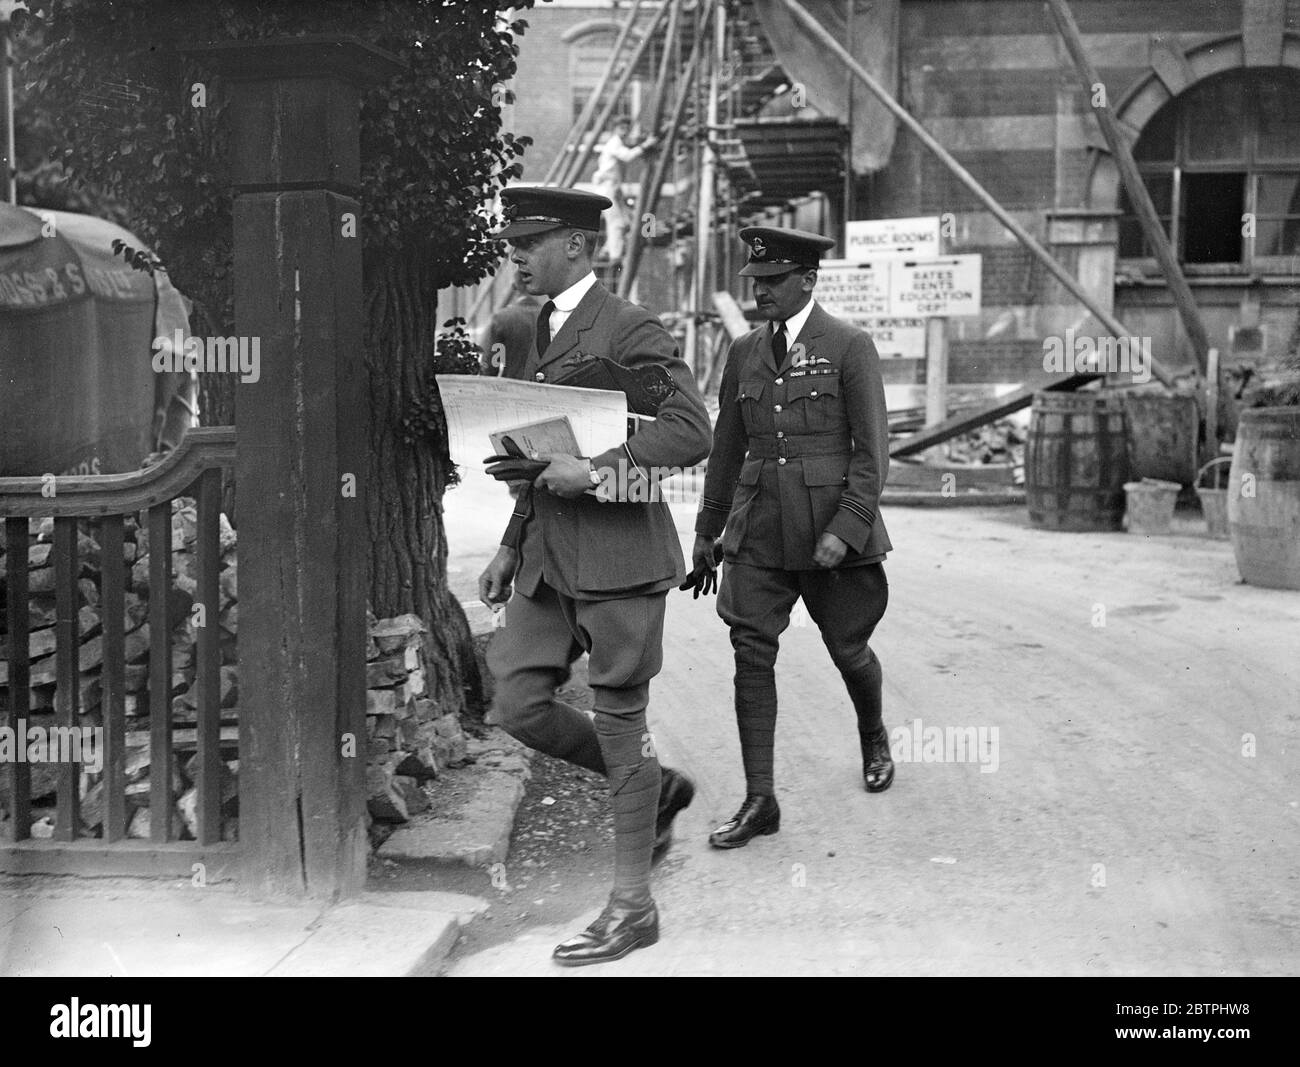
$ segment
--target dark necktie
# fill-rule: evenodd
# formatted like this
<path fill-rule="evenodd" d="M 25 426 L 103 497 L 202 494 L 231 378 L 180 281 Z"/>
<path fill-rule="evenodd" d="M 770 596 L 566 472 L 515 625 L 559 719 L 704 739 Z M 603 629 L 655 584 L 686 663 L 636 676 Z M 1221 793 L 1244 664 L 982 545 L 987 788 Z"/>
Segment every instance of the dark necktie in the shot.
<path fill-rule="evenodd" d="M 556 306 L 553 301 L 548 300 L 542 307 L 537 321 L 536 336 L 536 345 L 539 356 L 544 355 L 552 339 L 550 327 L 550 317 Z"/>
<path fill-rule="evenodd" d="M 772 348 L 777 366 L 780 367 L 786 358 L 787 350 L 784 321 L 773 322 Z"/>

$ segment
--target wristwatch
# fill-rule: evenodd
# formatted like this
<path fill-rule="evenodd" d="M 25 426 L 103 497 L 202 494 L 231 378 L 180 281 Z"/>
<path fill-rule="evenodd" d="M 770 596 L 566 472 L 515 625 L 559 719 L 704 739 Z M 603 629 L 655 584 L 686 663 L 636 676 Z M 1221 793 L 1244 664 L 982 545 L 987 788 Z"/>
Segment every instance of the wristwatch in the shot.
<path fill-rule="evenodd" d="M 592 460 L 589 457 L 587 460 L 589 468 L 588 480 L 591 487 L 595 488 L 601 485 L 602 479 L 600 474 L 595 467 Z"/>

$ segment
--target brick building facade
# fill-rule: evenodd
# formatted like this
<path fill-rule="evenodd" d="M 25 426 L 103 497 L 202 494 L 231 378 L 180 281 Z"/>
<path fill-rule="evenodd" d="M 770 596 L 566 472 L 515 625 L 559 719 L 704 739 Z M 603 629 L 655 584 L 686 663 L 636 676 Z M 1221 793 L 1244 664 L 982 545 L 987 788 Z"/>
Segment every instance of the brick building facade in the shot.
<path fill-rule="evenodd" d="M 1296 345 L 1300 284 L 1300 0 L 1072 0 L 1071 6 L 1111 106 L 1131 136 L 1144 175 L 1189 278 L 1210 337 L 1228 363 L 1275 360 Z M 1152 254 L 1142 241 L 1078 75 L 1041 0 L 899 0 L 896 98 L 1136 336 L 1150 336 L 1155 357 L 1175 369 L 1193 367 L 1192 352 Z M 945 251 L 983 254 L 983 312 L 949 322 L 951 382 L 975 395 L 1042 377 L 1043 339 L 1075 326 L 1087 329 L 1087 314 L 909 131 L 900 126 L 886 166 L 846 184 L 829 182 L 781 205 L 753 199 L 730 220 L 717 220 L 719 246 L 735 239 L 735 226 L 759 217 L 839 231 L 838 220 L 936 215 L 950 218 Z M 628 6 L 593 0 L 556 0 L 528 12 L 511 121 L 515 132 L 534 136 L 524 181 L 541 178 L 599 72 Z M 770 71 L 771 55 L 751 48 L 735 62 L 749 83 L 777 87 L 752 115 L 780 114 L 780 93 L 799 75 Z M 887 381 L 900 386 L 923 380 L 920 360 L 894 360 L 886 367 Z M 731 0 L 728 18 L 753 21 L 753 4 Z M 720 268 L 714 279 L 743 299 L 746 292 Z M 811 106 L 790 121 L 818 119 Z M 767 137 L 786 137 L 778 122 Z"/>

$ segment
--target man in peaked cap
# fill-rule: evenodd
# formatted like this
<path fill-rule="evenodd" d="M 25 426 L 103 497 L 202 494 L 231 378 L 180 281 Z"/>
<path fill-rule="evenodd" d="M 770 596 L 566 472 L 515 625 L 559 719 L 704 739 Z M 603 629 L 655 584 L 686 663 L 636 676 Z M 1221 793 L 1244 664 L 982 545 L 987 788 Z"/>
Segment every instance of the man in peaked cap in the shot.
<path fill-rule="evenodd" d="M 709 843 L 720 848 L 742 847 L 754 836 L 778 832 L 781 818 L 774 787 L 773 758 L 777 703 L 774 671 L 779 639 L 801 597 L 844 681 L 856 713 L 866 790 L 875 793 L 887 789 L 895 772 L 882 719 L 880 663 L 867 643 L 886 608 L 889 593 L 882 562 L 892 547 L 877 508 L 889 466 L 886 405 L 875 346 L 867 333 L 826 313 L 812 297 L 821 256 L 834 242 L 819 235 L 796 230 L 752 226 L 739 232 L 750 253 L 740 275 L 753 278 L 758 313 L 769 322 L 733 342 L 720 386 L 720 407 L 696 527 L 693 584 L 705 587 L 713 576 L 715 541 L 726 529 L 718 611 L 729 627 L 735 655 L 735 703 L 746 781 L 746 797 L 737 814 L 714 830 Z"/>
<path fill-rule="evenodd" d="M 604 501 L 586 491 L 602 483 L 601 471 L 613 471 L 624 486 L 629 469 L 689 467 L 709 453 L 710 419 L 692 374 L 656 315 L 607 292 L 590 267 L 607 198 L 571 189 L 515 188 L 502 192 L 509 222 L 499 235 L 512 244 L 510 256 L 525 291 L 548 298 L 537 316 L 535 340 L 517 378 L 555 385 L 601 356 L 633 371 L 662 370 L 658 415 L 630 439 L 592 458 L 555 455 L 519 497 L 499 551 L 480 577 L 480 597 L 488 606 L 507 603 L 505 625 L 494 634 L 486 656 L 496 684 L 492 720 L 528 746 L 608 776 L 615 813 L 615 885 L 607 906 L 587 930 L 557 947 L 553 957 L 563 965 L 580 965 L 617 959 L 658 939 L 658 915 L 650 891 L 651 862 L 668 845 L 673 817 L 690 802 L 695 788 L 683 774 L 660 768 L 646 724 L 649 682 L 660 670 L 666 593 L 686 572 L 673 520 L 665 502 Z M 554 698 L 582 652 L 587 652 L 596 713 L 594 719 Z M 508 464 L 497 463 L 489 472 L 499 474 Z"/>

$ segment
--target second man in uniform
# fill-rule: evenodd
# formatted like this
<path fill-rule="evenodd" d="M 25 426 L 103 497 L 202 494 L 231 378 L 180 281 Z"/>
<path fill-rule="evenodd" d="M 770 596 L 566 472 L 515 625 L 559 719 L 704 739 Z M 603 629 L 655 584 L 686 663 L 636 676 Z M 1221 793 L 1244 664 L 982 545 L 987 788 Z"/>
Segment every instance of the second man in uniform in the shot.
<path fill-rule="evenodd" d="M 697 524 L 693 558 L 696 581 L 704 581 L 715 566 L 715 542 L 726 530 L 718 612 L 728 625 L 735 656 L 735 706 L 746 780 L 746 796 L 737 814 L 714 831 L 709 842 L 719 848 L 741 847 L 756 835 L 776 833 L 781 825 L 773 769 L 777 698 L 775 671 L 779 637 L 801 597 L 844 681 L 856 714 L 865 786 L 870 793 L 886 790 L 895 775 L 882 715 L 882 667 L 868 643 L 887 606 L 888 587 L 882 562 L 892 547 L 878 508 L 889 465 L 886 405 L 875 347 L 867 333 L 828 314 L 812 299 L 821 255 L 834 242 L 802 231 L 751 226 L 739 233 L 750 253 L 741 275 L 753 278 L 758 314 L 769 322 L 733 342 L 720 386 L 720 405 Z"/>

